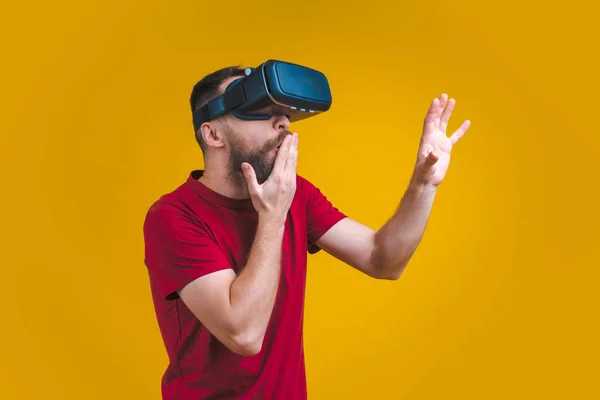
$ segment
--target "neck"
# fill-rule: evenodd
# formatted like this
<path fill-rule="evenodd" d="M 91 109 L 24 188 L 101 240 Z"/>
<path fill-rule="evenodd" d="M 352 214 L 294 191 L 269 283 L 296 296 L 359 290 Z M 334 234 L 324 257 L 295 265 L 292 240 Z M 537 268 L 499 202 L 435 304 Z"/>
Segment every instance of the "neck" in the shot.
<path fill-rule="evenodd" d="M 215 192 L 227 197 L 235 199 L 246 199 L 250 197 L 245 178 L 242 173 L 233 172 L 228 170 L 225 168 L 216 168 L 213 166 L 206 165 L 203 174 L 199 179 L 204 185 Z"/>

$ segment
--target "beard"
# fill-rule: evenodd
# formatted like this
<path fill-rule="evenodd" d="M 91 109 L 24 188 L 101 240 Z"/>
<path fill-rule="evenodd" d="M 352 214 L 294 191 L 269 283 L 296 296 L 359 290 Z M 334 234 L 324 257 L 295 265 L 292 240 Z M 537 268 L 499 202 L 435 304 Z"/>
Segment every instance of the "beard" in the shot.
<path fill-rule="evenodd" d="M 271 174 L 277 155 L 272 155 L 273 149 L 280 145 L 284 138 L 291 132 L 287 131 L 283 131 L 276 138 L 270 141 L 258 149 L 250 149 L 238 140 L 234 134 L 230 135 L 230 148 L 229 167 L 230 175 L 235 175 L 240 172 L 243 175 L 241 164 L 245 162 L 251 165 L 254 170 L 258 184 L 264 183 Z"/>

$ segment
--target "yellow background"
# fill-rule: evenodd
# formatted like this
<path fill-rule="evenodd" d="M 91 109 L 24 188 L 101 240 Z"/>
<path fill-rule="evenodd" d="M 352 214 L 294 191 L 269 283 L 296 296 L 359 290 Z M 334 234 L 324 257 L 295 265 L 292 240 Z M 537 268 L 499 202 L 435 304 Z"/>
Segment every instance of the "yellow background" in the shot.
<path fill-rule="evenodd" d="M 2 191 L 2 309 L 0 389 L 2 399 L 159 399 L 160 379 L 167 360 L 155 320 L 143 258 L 142 221 L 150 203 L 183 181 L 191 169 L 202 167 L 202 155 L 194 141 L 188 105 L 191 86 L 205 74 L 230 63 L 254 66 L 271 57 L 308 65 L 327 73 L 335 100 L 329 113 L 294 126 L 300 134 L 299 173 L 311 179 L 343 212 L 376 229 L 393 213 L 410 177 L 423 119 L 430 101 L 444 91 L 458 100 L 449 130 L 470 118 L 473 126 L 455 148 L 448 176 L 440 189 L 425 237 L 403 278 L 394 283 L 371 280 L 322 253 L 310 258 L 305 332 L 310 399 L 598 399 L 598 302 L 598 154 L 599 150 L 598 9 L 581 2 L 384 1 L 225 2 L 112 0 L 106 1 L 5 2 L 0 13 L 2 100 L 1 108 Z"/>

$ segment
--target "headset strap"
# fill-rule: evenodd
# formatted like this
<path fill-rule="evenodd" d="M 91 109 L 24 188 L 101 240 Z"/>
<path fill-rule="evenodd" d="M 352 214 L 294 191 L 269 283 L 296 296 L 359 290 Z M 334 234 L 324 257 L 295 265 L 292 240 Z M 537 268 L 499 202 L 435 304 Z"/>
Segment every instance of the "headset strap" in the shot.
<path fill-rule="evenodd" d="M 216 97 L 217 98 L 212 99 L 205 105 L 193 113 L 193 118 L 194 130 L 197 131 L 203 123 L 213 120 L 219 116 L 231 111 L 235 109 L 245 102 L 246 100 L 243 84 L 236 84 L 227 89 L 225 93 Z"/>

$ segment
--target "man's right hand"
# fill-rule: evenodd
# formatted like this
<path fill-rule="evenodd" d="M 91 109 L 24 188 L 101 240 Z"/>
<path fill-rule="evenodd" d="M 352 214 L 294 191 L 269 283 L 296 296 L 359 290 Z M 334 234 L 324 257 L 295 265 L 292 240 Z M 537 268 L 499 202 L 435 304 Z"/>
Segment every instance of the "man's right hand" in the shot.
<path fill-rule="evenodd" d="M 278 152 L 273 171 L 265 182 L 259 185 L 253 169 L 245 162 L 242 166 L 254 207 L 259 213 L 258 225 L 253 243 L 246 264 L 237 275 L 232 268 L 226 268 L 203 276 L 193 281 L 180 290 L 179 294 L 183 301 L 198 319 L 217 339 L 235 353 L 248 356 L 255 355 L 260 352 L 275 303 L 281 271 L 282 243 L 287 215 L 295 194 L 296 186 L 297 134 L 293 134 L 286 137 Z"/>
<path fill-rule="evenodd" d="M 260 215 L 279 222 L 284 222 L 296 191 L 296 178 L 298 150 L 297 148 L 298 138 L 297 133 L 293 133 L 285 138 L 278 152 L 273 169 L 268 179 L 262 184 L 258 184 L 255 173 L 251 165 L 243 162 L 242 167 L 252 201 L 255 208 Z"/>

